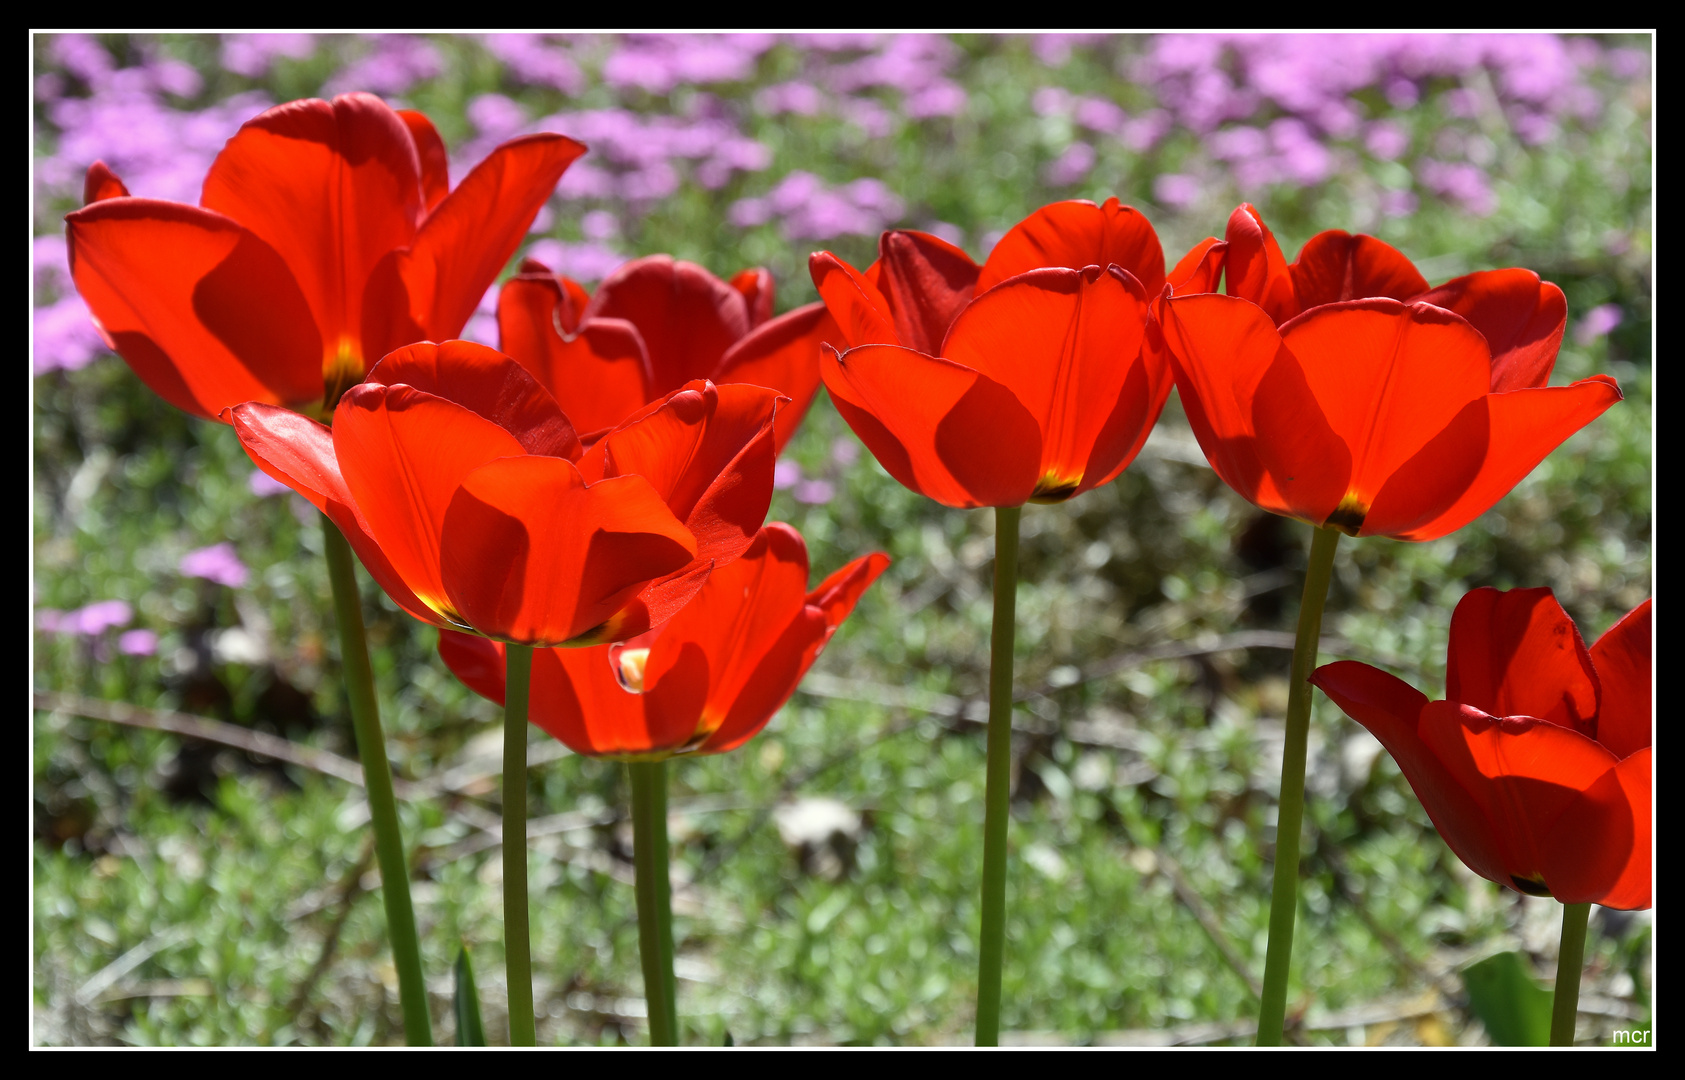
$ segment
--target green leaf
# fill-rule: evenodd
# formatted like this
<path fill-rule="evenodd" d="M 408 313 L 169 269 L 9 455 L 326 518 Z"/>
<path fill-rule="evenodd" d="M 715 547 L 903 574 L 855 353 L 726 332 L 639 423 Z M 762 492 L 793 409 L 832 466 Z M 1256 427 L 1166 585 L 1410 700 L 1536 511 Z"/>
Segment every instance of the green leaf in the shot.
<path fill-rule="evenodd" d="M 1553 995 L 1534 981 L 1522 954 L 1511 951 L 1491 956 L 1465 969 L 1462 974 L 1471 1009 L 1482 1022 L 1495 1045 L 1512 1046 L 1546 1046 L 1549 1040 Z"/>
<path fill-rule="evenodd" d="M 486 1042 L 479 1001 L 471 963 L 465 943 L 461 948 L 455 966 L 455 989 L 454 1006 L 457 1028 L 457 1046 L 486 1047 Z"/>

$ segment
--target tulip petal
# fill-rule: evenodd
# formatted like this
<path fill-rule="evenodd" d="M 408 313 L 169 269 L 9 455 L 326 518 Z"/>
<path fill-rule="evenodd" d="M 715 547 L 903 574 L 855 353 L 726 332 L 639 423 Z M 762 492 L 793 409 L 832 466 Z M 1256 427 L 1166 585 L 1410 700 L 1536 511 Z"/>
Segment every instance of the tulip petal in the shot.
<path fill-rule="evenodd" d="M 1481 587 L 1466 594 L 1455 609 L 1450 628 L 1446 682 L 1446 698 L 1496 716 L 1531 716 L 1571 729 L 1595 740 L 1600 697 L 1598 673 L 1577 628 L 1548 588 L 1501 590 Z"/>
<path fill-rule="evenodd" d="M 707 585 L 666 625 L 652 647 L 645 672 L 653 711 L 681 702 L 687 711 L 700 704 L 701 708 L 689 714 L 697 735 L 712 735 L 728 717 L 741 711 L 746 693 L 751 711 L 757 711 L 762 724 L 792 691 L 800 675 L 801 647 L 784 641 L 792 623 L 804 612 L 808 565 L 804 542 L 788 525 L 763 527 L 740 558 L 715 570 Z M 684 665 L 691 649 L 701 653 L 707 675 L 705 701 L 695 701 L 689 691 L 674 696 L 670 672 Z"/>
<path fill-rule="evenodd" d="M 889 473 L 905 486 L 951 507 L 1018 506 L 1034 495 L 1040 473 L 1041 441 L 1039 424 L 1007 387 L 961 364 L 892 345 L 866 345 L 838 356 L 828 351 L 822 362 L 822 377 L 840 414 Z"/>
<path fill-rule="evenodd" d="M 1466 792 L 1478 809 L 1478 817 L 1463 819 L 1460 814 L 1442 821 L 1425 791 L 1417 792 L 1446 839 L 1461 854 L 1450 833 L 1484 829 L 1503 855 L 1505 876 L 1495 876 L 1471 862 L 1471 868 L 1496 881 L 1530 893 L 1582 888 L 1588 878 L 1610 881 L 1627 858 L 1633 844 L 1632 814 L 1609 814 L 1600 809 L 1595 821 L 1579 821 L 1579 826 L 1598 833 L 1600 843 L 1562 850 L 1563 831 L 1578 813 L 1590 810 L 1582 797 L 1618 763 L 1608 750 L 1574 730 L 1531 717 L 1495 718 L 1471 706 L 1445 701 L 1426 705 L 1418 730 L 1423 744 L 1438 761 L 1446 778 Z"/>
<path fill-rule="evenodd" d="M 435 127 L 425 115 L 415 110 L 397 110 L 397 114 L 409 131 L 417 152 L 426 211 L 432 211 L 449 194 L 448 154 L 445 146 Z"/>
<path fill-rule="evenodd" d="M 1135 276 L 1149 296 L 1157 296 L 1166 281 L 1164 254 L 1154 228 L 1138 210 L 1121 204 L 1114 196 L 1099 207 L 1087 200 L 1069 200 L 1046 205 L 1013 227 L 991 250 L 976 284 L 978 296 L 1011 277 L 1042 267 L 1064 267 L 1078 271 L 1092 264 L 1103 268 L 1114 263 Z"/>
<path fill-rule="evenodd" d="M 106 199 L 120 197 L 129 197 L 130 193 L 126 186 L 102 160 L 96 160 L 89 168 L 86 174 L 84 184 L 84 206 Z"/>
<path fill-rule="evenodd" d="M 780 452 L 796 432 L 820 385 L 821 343 L 840 339 L 840 330 L 822 302 L 798 308 L 760 326 L 729 348 L 712 380 L 718 383 L 746 383 L 774 389 L 792 401 L 779 409 L 775 425 L 775 450 Z"/>
<path fill-rule="evenodd" d="M 1225 258 L 1225 290 L 1228 295 L 1245 299 L 1262 308 L 1277 326 L 1304 310 L 1295 295 L 1292 275 L 1276 239 L 1252 204 L 1243 203 L 1230 216 L 1225 235 L 1228 246 Z"/>
<path fill-rule="evenodd" d="M 1554 897 L 1564 903 L 1597 903 L 1607 907 L 1630 910 L 1652 906 L 1652 751 L 1647 747 L 1610 768 L 1580 793 L 1580 797 L 1563 812 L 1542 849 L 1542 873 Z"/>
<path fill-rule="evenodd" d="M 1351 452 L 1322 414 L 1296 357 L 1285 346 L 1266 312 L 1248 301 L 1218 294 L 1199 294 L 1160 301 L 1154 306 L 1190 426 L 1214 470 L 1234 490 L 1264 510 L 1320 524 L 1334 511 L 1347 487 L 1351 469 Z M 1274 438 L 1266 439 L 1254 427 L 1261 420 Z"/>
<path fill-rule="evenodd" d="M 1041 438 L 1037 498 L 1055 502 L 1089 488 L 1101 477 L 1084 474 L 1100 435 L 1119 405 L 1128 405 L 1137 422 L 1146 420 L 1146 397 L 1125 403 L 1120 397 L 1133 371 L 1140 366 L 1148 305 L 1139 283 L 1125 272 L 1105 272 L 1093 265 L 1082 271 L 1054 267 L 1031 271 L 1001 284 L 976 299 L 954 323 L 944 348 L 944 358 L 969 368 L 1005 386 L 1038 423 Z M 1145 430 L 1127 430 L 1124 447 L 1110 447 L 1101 472 L 1110 473 L 1118 462 L 1110 454 L 1144 438 Z"/>
<path fill-rule="evenodd" d="M 332 443 L 346 483 L 373 536 L 400 575 L 429 607 L 451 621 L 461 622 L 447 591 L 441 569 L 441 542 L 450 505 L 465 477 L 489 461 L 526 453 L 515 436 L 464 407 L 411 387 L 361 384 L 350 389 L 335 411 Z"/>
<path fill-rule="evenodd" d="M 748 310 L 750 326 L 755 329 L 774 317 L 775 286 L 770 270 L 758 267 L 741 271 L 730 280 L 729 285 L 743 295 Z"/>
<path fill-rule="evenodd" d="M 423 621 L 439 626 L 443 620 L 414 594 L 375 541 L 344 480 L 335 453 L 331 429 L 289 409 L 249 401 L 224 412 L 223 419 L 234 428 L 249 456 L 265 474 L 291 487 L 329 517 L 344 534 L 365 568 L 387 594 L 407 613 Z"/>
<path fill-rule="evenodd" d="M 1364 234 L 1353 235 L 1340 230 L 1327 230 L 1314 237 L 1301 249 L 1297 261 L 1289 267 L 1295 293 L 1302 311 L 1326 304 L 1373 297 L 1385 297 L 1407 302 L 1428 288 L 1428 282 L 1401 252 L 1380 240 Z"/>
<path fill-rule="evenodd" d="M 865 591 L 890 564 L 889 556 L 880 552 L 858 558 L 836 571 L 807 595 L 806 602 L 821 609 L 824 613 L 828 629 L 832 634 L 850 614 Z"/>
<path fill-rule="evenodd" d="M 1297 358 L 1313 400 L 1352 455 L 1352 475 L 1340 509 L 1353 508 L 1357 521 L 1328 521 L 1353 533 L 1375 531 L 1362 519 L 1390 479 L 1487 390 L 1489 363 L 1484 339 L 1459 317 L 1437 308 L 1378 298 L 1317 306 L 1281 327 L 1282 344 Z M 1299 424 L 1303 404 L 1284 397 L 1266 400 L 1261 390 L 1257 406 L 1264 411 L 1254 420 L 1266 445 L 1275 441 L 1264 425 L 1288 430 Z M 1460 487 L 1451 487 L 1446 493 L 1446 504 Z"/>
<path fill-rule="evenodd" d="M 441 628 L 437 647 L 439 655 L 451 672 L 474 692 L 501 706 L 506 703 L 506 654 L 504 644 L 481 636 Z M 531 711 L 536 712 L 540 702 L 537 695 L 531 695 Z M 535 669 L 532 682 L 537 682 Z"/>
<path fill-rule="evenodd" d="M 584 145 L 558 134 L 537 134 L 514 139 L 497 147 L 428 215 L 410 252 L 401 261 L 399 271 L 407 292 L 411 314 L 430 340 L 440 341 L 458 336 L 488 289 L 504 269 L 567 167 L 585 151 Z M 408 342 L 381 343 L 383 348 L 392 349 Z"/>
<path fill-rule="evenodd" d="M 635 326 L 622 319 L 592 319 L 573 334 L 562 330 L 560 315 L 569 302 L 559 281 L 551 275 L 525 274 L 509 280 L 499 292 L 497 313 L 501 351 L 515 359 L 549 391 L 578 431 L 589 434 L 611 428 L 644 406 L 649 399 L 649 374 L 643 341 Z"/>
<path fill-rule="evenodd" d="M 952 323 L 976 293 L 979 268 L 963 250 L 931 234 L 907 230 L 885 231 L 880 238 L 880 257 L 868 273 L 886 302 L 896 328 L 896 342 L 932 355 L 937 354 Z"/>
<path fill-rule="evenodd" d="M 1400 539 L 1418 541 L 1434 540 L 1464 526 L 1497 503 L 1555 448 L 1623 397 L 1614 379 L 1599 374 L 1566 387 L 1541 387 L 1487 396 L 1487 433 L 1479 471 L 1446 509 L 1418 525 L 1386 533 Z M 1395 477 L 1397 483 L 1413 482 Z"/>
<path fill-rule="evenodd" d="M 363 289 L 377 264 L 392 250 L 410 246 L 425 211 L 416 146 L 407 126 L 385 103 L 370 94 L 337 96 L 332 103 L 305 99 L 272 108 L 242 126 L 217 157 L 206 178 L 200 204 L 233 218 L 275 249 L 296 278 L 323 337 L 324 366 L 352 369 L 358 377 L 386 348 L 362 342 Z"/>
<path fill-rule="evenodd" d="M 276 251 L 244 228 L 220 214 L 172 202 L 133 198 L 103 200 L 67 216 L 66 229 L 72 275 L 106 340 L 153 390 L 179 409 L 212 419 L 227 408 L 250 400 L 295 406 L 319 403 L 323 396 L 322 341 L 300 288 Z"/>
<path fill-rule="evenodd" d="M 1626 758 L 1652 745 L 1653 707 L 1652 670 L 1652 600 L 1647 599 L 1608 630 L 1590 649 L 1590 658 L 1596 669 L 1602 690 L 1596 733 L 1597 740 L 1619 758 Z"/>
<path fill-rule="evenodd" d="M 1482 804 L 1448 772 L 1431 748 L 1423 740 L 1422 729 L 1429 719 L 1428 709 L 1448 703 L 1429 703 L 1424 695 L 1396 677 L 1362 663 L 1344 660 L 1318 668 L 1307 681 L 1323 690 L 1349 716 L 1364 726 L 1382 743 L 1397 764 L 1448 846 L 1471 869 L 1487 879 L 1510 885 L 1510 873 L 1505 848 L 1491 832 Z M 1443 721 L 1442 710 L 1432 713 L 1436 722 Z"/>
<path fill-rule="evenodd" d="M 428 341 L 391 352 L 369 374 L 368 383 L 379 385 L 405 384 L 466 408 L 512 434 L 527 453 L 576 459 L 582 451 L 575 431 L 550 394 L 516 361 L 489 347 L 472 342 L 456 340 L 436 345 Z"/>
<path fill-rule="evenodd" d="M 1173 295 L 1190 295 L 1215 291 L 1223 273 L 1227 252 L 1227 242 L 1208 237 L 1190 250 L 1167 275 L 1166 282 L 1173 288 Z"/>
<path fill-rule="evenodd" d="M 1555 284 L 1541 281 L 1536 273 L 1522 268 L 1468 274 L 1415 297 L 1416 302 L 1432 304 L 1460 314 L 1486 338 L 1491 354 L 1490 390 L 1494 393 L 1546 386 L 1564 333 L 1567 312 L 1565 296 Z"/>
<path fill-rule="evenodd" d="M 642 336 L 650 365 L 652 394 L 667 394 L 694 380 L 712 376 L 729 347 L 750 331 L 749 308 L 743 294 L 696 264 L 675 260 L 666 255 L 656 255 L 630 261 L 610 274 L 599 287 L 585 311 L 585 318 L 622 318 L 634 324 Z"/>
<path fill-rule="evenodd" d="M 595 443 L 580 465 L 588 479 L 636 474 L 645 478 L 695 537 L 695 558 L 724 564 L 740 556 L 752 544 L 770 505 L 774 467 L 773 426 L 780 398 L 775 390 L 744 384 L 717 386 L 705 381 L 689 385 L 643 410 Z"/>
<path fill-rule="evenodd" d="M 646 480 L 636 476 L 613 477 L 587 487 L 576 466 L 564 459 L 521 455 L 494 460 L 468 473 L 454 494 L 444 518 L 441 547 L 442 581 L 451 603 L 467 624 L 489 636 L 541 646 L 560 645 L 591 634 L 617 614 L 648 582 L 688 565 L 695 555 L 695 542 Z"/>
<path fill-rule="evenodd" d="M 810 272 L 818 293 L 838 325 L 842 341 L 824 342 L 841 351 L 867 344 L 901 344 L 889 302 L 868 278 L 828 252 L 818 252 L 809 257 Z"/>

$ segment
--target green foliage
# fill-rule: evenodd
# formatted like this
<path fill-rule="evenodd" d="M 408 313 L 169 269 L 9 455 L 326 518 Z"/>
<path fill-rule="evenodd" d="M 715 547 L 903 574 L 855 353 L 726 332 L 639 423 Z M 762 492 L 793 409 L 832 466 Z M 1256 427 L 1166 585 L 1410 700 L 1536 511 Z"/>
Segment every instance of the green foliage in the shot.
<path fill-rule="evenodd" d="M 1544 1046 L 1549 1044 L 1553 992 L 1538 985 L 1531 975 L 1526 958 L 1521 953 L 1506 951 L 1487 958 L 1465 969 L 1461 976 L 1473 1011 L 1479 1018 L 1496 1046 Z"/>

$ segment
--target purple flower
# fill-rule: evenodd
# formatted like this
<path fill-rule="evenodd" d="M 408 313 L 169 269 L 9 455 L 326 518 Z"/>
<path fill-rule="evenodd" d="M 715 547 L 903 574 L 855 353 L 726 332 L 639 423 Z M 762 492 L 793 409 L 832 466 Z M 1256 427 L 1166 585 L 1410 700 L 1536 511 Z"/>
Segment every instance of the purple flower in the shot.
<path fill-rule="evenodd" d="M 38 376 L 56 370 L 78 370 L 105 352 L 104 345 L 81 298 L 71 294 L 51 305 L 35 308 L 33 312 L 34 347 L 33 358 L 33 373 Z"/>
<path fill-rule="evenodd" d="M 1074 47 L 1091 45 L 1105 40 L 1109 35 L 1098 33 L 1045 33 L 1032 36 L 1032 49 L 1041 61 L 1051 67 L 1058 67 L 1067 62 Z"/>
<path fill-rule="evenodd" d="M 1605 303 L 1589 310 L 1578 323 L 1575 330 L 1575 341 L 1582 346 L 1587 346 L 1596 340 L 1605 336 L 1619 325 L 1623 319 L 1623 313 L 1619 304 Z"/>
<path fill-rule="evenodd" d="M 1162 174 L 1154 180 L 1154 195 L 1158 201 L 1173 210 L 1180 210 L 1185 208 L 1197 198 L 1200 186 L 1194 177 L 1182 174 Z"/>
<path fill-rule="evenodd" d="M 834 487 L 829 481 L 822 479 L 809 479 L 796 484 L 792 492 L 797 501 L 807 504 L 820 504 L 829 502 L 834 496 L 835 492 Z"/>
<path fill-rule="evenodd" d="M 183 556 L 178 565 L 179 571 L 186 576 L 199 577 L 232 588 L 240 588 L 248 579 L 249 571 L 236 555 L 233 545 L 227 542 L 221 542 L 205 548 L 197 549 Z"/>
<path fill-rule="evenodd" d="M 839 113 L 848 122 L 857 127 L 870 138 L 885 138 L 896 129 L 896 118 L 892 112 L 872 98 L 846 98 L 839 103 Z"/>
<path fill-rule="evenodd" d="M 587 240 L 601 242 L 619 234 L 619 223 L 615 215 L 610 211 L 598 209 L 587 212 L 580 219 L 580 229 Z"/>
<path fill-rule="evenodd" d="M 502 61 L 510 74 L 520 82 L 553 87 L 569 94 L 578 94 L 586 88 L 586 81 L 578 67 L 563 49 L 547 45 L 539 34 L 486 34 L 481 39 L 487 51 Z"/>
<path fill-rule="evenodd" d="M 284 493 L 291 490 L 289 486 L 277 480 L 260 470 L 254 470 L 248 477 L 248 488 L 252 494 L 261 498 Z"/>
<path fill-rule="evenodd" d="M 754 99 L 755 108 L 761 113 L 774 116 L 789 113 L 804 115 L 816 115 L 823 110 L 824 97 L 821 91 L 811 83 L 793 81 L 773 85 L 758 92 Z"/>
<path fill-rule="evenodd" d="M 433 44 L 420 36 L 400 34 L 374 35 L 372 52 L 344 67 L 324 84 L 321 92 L 326 96 L 360 90 L 386 95 L 398 95 L 406 92 L 417 83 L 435 77 L 444 70 L 443 58 Z"/>
<path fill-rule="evenodd" d="M 314 35 L 302 33 L 226 34 L 223 40 L 221 65 L 228 70 L 248 78 L 257 79 L 268 74 L 277 58 L 282 57 L 299 60 L 309 57 L 315 49 Z"/>
<path fill-rule="evenodd" d="M 727 216 L 730 223 L 740 228 L 748 228 L 764 224 L 773 217 L 770 201 L 764 198 L 749 197 L 735 201 L 729 210 Z"/>
<path fill-rule="evenodd" d="M 1075 142 L 1068 147 L 1052 162 L 1045 168 L 1044 177 L 1050 186 L 1066 186 L 1075 184 L 1086 178 L 1096 163 L 1096 153 L 1093 147 L 1083 142 Z"/>
<path fill-rule="evenodd" d="M 966 91 L 948 80 L 940 80 L 909 95 L 903 102 L 904 110 L 909 117 L 919 119 L 941 116 L 956 116 L 963 112 L 968 102 Z"/>
<path fill-rule="evenodd" d="M 118 639 L 118 650 L 125 655 L 136 656 L 150 656 L 156 654 L 158 642 L 156 633 L 147 629 L 137 629 L 122 633 Z"/>
<path fill-rule="evenodd" d="M 831 456 L 833 461 L 844 468 L 851 466 L 858 460 L 860 452 L 860 445 L 856 440 L 846 437 L 841 437 L 834 440 L 831 449 Z"/>
<path fill-rule="evenodd" d="M 1073 97 L 1066 89 L 1051 86 L 1040 88 L 1033 93 L 1031 101 L 1033 110 L 1040 116 L 1062 116 L 1070 113 Z"/>
<path fill-rule="evenodd" d="M 534 243 L 526 250 L 526 257 L 533 258 L 557 272 L 584 282 L 598 282 L 627 260 L 627 256 L 600 243 L 591 241 L 581 244 L 573 244 L 547 238 Z"/>
<path fill-rule="evenodd" d="M 502 141 L 521 129 L 526 122 L 525 112 L 518 103 L 500 93 L 485 93 L 477 96 L 470 101 L 465 111 L 466 117 L 480 134 L 490 139 Z"/>
<path fill-rule="evenodd" d="M 1408 150 L 1410 143 L 1409 135 L 1398 125 L 1390 121 L 1382 120 L 1371 124 L 1366 133 L 1365 144 L 1370 153 L 1381 160 L 1396 160 Z"/>
<path fill-rule="evenodd" d="M 133 609 L 123 600 L 106 600 L 92 603 L 74 611 L 66 612 L 44 609 L 37 612 L 37 626 L 45 632 L 81 636 L 96 636 L 108 630 L 129 623 L 133 617 Z"/>
<path fill-rule="evenodd" d="M 801 481 L 803 475 L 800 466 L 795 461 L 787 459 L 780 459 L 775 465 L 773 487 L 778 490 L 788 489 Z"/>
<path fill-rule="evenodd" d="M 1482 169 L 1472 163 L 1449 163 L 1427 159 L 1418 166 L 1419 180 L 1432 191 L 1457 202 L 1468 212 L 1481 216 L 1487 216 L 1496 210 L 1496 198 L 1491 189 L 1487 175 Z"/>
<path fill-rule="evenodd" d="M 1085 97 L 1077 100 L 1074 112 L 1074 118 L 1078 124 L 1100 134 L 1114 135 L 1119 133 L 1127 119 L 1127 115 L 1122 108 L 1108 100 L 1092 97 Z"/>

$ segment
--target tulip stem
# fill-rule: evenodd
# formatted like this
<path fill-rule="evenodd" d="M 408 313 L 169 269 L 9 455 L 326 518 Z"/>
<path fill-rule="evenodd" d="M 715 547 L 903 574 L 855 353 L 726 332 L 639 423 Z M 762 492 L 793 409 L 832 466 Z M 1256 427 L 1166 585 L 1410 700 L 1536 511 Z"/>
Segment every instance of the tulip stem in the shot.
<path fill-rule="evenodd" d="M 1550 1034 L 1550 1046 L 1572 1046 L 1574 1042 L 1579 994 L 1590 908 L 1590 903 L 1563 904 L 1563 917 Z"/>
<path fill-rule="evenodd" d="M 671 914 L 670 879 L 667 821 L 667 784 L 665 760 L 628 762 L 632 786 L 635 880 L 641 956 L 652 1046 L 677 1046 L 678 1027 L 676 1017 L 676 987 L 673 969 L 674 947 Z"/>
<path fill-rule="evenodd" d="M 981 930 L 979 950 L 979 976 L 975 1037 L 977 1046 L 998 1046 L 1005 928 L 1007 831 L 1009 812 L 1015 611 L 1021 507 L 996 507 L 994 598 L 989 689 Z"/>
<path fill-rule="evenodd" d="M 1257 1042 L 1259 1046 L 1279 1046 L 1282 1042 L 1297 901 L 1309 722 L 1312 699 L 1308 679 L 1316 664 L 1322 617 L 1331 578 L 1333 559 L 1340 533 L 1330 528 L 1316 528 L 1313 533 L 1292 660 L 1280 791 L 1269 932 Z"/>
<path fill-rule="evenodd" d="M 535 1016 L 532 983 L 527 872 L 527 722 L 533 647 L 510 643 L 506 645 L 506 686 L 502 797 L 502 847 L 506 966 L 510 1046 L 536 1046 Z"/>
<path fill-rule="evenodd" d="M 340 638 L 342 667 L 374 833 L 388 933 L 399 983 L 399 993 L 407 1043 L 412 1046 L 432 1046 L 429 1010 L 409 885 L 409 876 L 368 652 L 353 551 L 338 527 L 325 514 L 322 518 L 324 545 Z"/>

